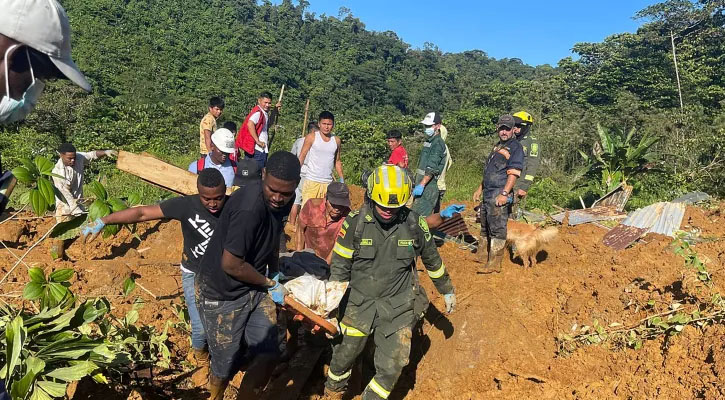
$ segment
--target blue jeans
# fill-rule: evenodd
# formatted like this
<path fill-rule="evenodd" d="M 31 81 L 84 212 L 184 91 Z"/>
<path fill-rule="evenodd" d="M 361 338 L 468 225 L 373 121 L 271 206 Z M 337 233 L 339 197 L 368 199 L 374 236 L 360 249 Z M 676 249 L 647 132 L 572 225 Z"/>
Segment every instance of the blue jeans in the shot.
<path fill-rule="evenodd" d="M 211 361 L 211 371 L 214 376 L 223 380 L 230 380 L 238 370 L 246 351 L 251 359 L 258 355 L 278 355 L 279 349 L 278 342 L 276 306 L 267 293 L 253 290 L 237 299 L 226 301 L 205 299 L 202 293 L 199 297 L 199 306 L 208 336 Z"/>
<path fill-rule="evenodd" d="M 245 158 L 250 159 L 252 159 L 256 161 L 260 169 L 264 168 L 266 164 L 268 153 L 255 150 L 254 154 L 246 153 L 245 151 Z"/>
<path fill-rule="evenodd" d="M 201 320 L 197 305 L 195 291 L 195 273 L 182 271 L 182 284 L 185 301 L 187 305 L 190 320 L 192 348 L 199 350 L 203 350 L 207 344 L 207 339 L 204 327 Z"/>

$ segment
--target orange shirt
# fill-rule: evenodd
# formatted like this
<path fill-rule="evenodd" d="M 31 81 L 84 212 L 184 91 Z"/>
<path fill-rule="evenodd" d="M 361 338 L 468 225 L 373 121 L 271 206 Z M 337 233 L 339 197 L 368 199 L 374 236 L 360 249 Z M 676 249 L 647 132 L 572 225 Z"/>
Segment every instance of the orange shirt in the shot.
<path fill-rule="evenodd" d="M 322 198 L 314 198 L 307 201 L 300 212 L 299 217 L 303 225 L 305 226 L 304 235 L 306 247 L 314 250 L 316 255 L 323 259 L 327 259 L 333 248 L 338 234 L 345 219 L 345 214 L 338 221 L 328 221 L 326 207 L 326 199 Z"/>

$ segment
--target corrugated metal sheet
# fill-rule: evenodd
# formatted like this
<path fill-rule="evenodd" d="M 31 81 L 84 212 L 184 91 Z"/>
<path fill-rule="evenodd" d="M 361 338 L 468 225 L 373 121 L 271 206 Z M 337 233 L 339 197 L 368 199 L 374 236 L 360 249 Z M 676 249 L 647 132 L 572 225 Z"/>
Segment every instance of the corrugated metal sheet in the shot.
<path fill-rule="evenodd" d="M 639 228 L 647 229 L 647 233 L 652 232 L 674 237 L 674 232 L 678 230 L 684 216 L 686 205 L 683 203 L 659 202 L 632 212 L 627 217 L 621 224 Z"/>
<path fill-rule="evenodd" d="M 624 207 L 632 193 L 634 187 L 624 184 L 620 184 L 618 187 L 603 196 L 592 204 L 592 208 L 599 206 L 614 206 L 617 211 L 623 211 Z"/>
<path fill-rule="evenodd" d="M 625 218 L 627 214 L 617 211 L 614 206 L 609 206 L 605 207 L 601 206 L 592 208 L 567 211 L 569 212 L 568 224 L 571 226 L 592 222 L 606 220 L 611 220 L 621 218 Z M 561 223 L 563 222 L 566 212 L 561 212 L 551 216 L 552 218 Z"/>
<path fill-rule="evenodd" d="M 648 230 L 645 228 L 639 228 L 620 224 L 612 229 L 604 236 L 602 241 L 604 244 L 617 250 L 622 250 L 641 237 Z"/>

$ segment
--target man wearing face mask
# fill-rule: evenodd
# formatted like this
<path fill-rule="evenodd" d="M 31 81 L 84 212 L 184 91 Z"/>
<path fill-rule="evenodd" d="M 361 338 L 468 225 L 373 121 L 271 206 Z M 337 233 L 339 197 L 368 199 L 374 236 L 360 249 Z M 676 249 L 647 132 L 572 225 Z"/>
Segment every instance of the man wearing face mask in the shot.
<path fill-rule="evenodd" d="M 481 231 L 482 240 L 479 249 L 480 265 L 478 273 L 500 272 L 506 243 L 509 209 L 508 205 L 513 201 L 513 189 L 516 181 L 524 167 L 524 154 L 521 144 L 516 140 L 514 132 L 515 120 L 512 115 L 504 115 L 499 118 L 497 125 L 497 132 L 500 140 L 493 148 L 484 165 L 483 178 L 481 183 L 473 195 L 473 202 L 481 201 L 480 209 Z M 487 262 L 484 269 L 483 262 Z"/>
<path fill-rule="evenodd" d="M 447 160 L 446 146 L 440 135 L 441 117 L 439 113 L 435 112 L 429 112 L 421 122 L 425 127 L 426 140 L 423 144 L 423 148 L 420 155 L 418 167 L 415 171 L 415 181 L 416 185 L 412 193 L 415 199 L 412 206 L 412 210 L 423 216 L 428 216 L 432 214 L 439 197 L 439 191 L 437 181 L 438 178 L 446 166 Z"/>
<path fill-rule="evenodd" d="M 44 79 L 68 79 L 87 91 L 91 91 L 91 86 L 71 58 L 70 27 L 68 18 L 62 6 L 56 0 L 4 0 L 0 14 L 0 124 L 7 124 L 23 120 L 34 108 L 45 86 Z M 4 208 L 4 202 L 0 202 L 0 208 Z M 0 161 L 0 172 L 3 167 Z"/>
<path fill-rule="evenodd" d="M 371 337 L 377 347 L 374 358 L 376 374 L 362 393 L 362 400 L 387 399 L 409 359 L 413 325 L 427 307 L 427 303 L 418 302 L 421 290 L 415 265 L 417 257 L 421 257 L 424 266 L 438 292 L 443 294 L 447 313 L 453 312 L 456 303 L 453 285 L 437 250 L 425 218 L 404 206 L 411 195 L 411 182 L 406 172 L 398 166 L 384 165 L 379 167 L 368 177 L 366 202 L 360 210 L 349 214 L 342 226 L 333 250 L 330 281 L 349 282 L 349 297 L 344 309 L 340 323 L 342 342 L 335 346 L 325 386 L 327 398 L 341 398 L 347 386 L 355 360 L 362 352 Z"/>

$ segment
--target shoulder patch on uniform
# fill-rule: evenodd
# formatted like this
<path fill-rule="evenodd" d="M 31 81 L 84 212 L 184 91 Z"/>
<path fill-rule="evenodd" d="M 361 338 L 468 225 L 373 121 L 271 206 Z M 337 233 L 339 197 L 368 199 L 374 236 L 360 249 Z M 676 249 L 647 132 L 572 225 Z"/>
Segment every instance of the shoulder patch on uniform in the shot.
<path fill-rule="evenodd" d="M 372 217 L 368 214 L 365 215 L 365 219 L 367 222 L 371 222 L 372 221 Z"/>
<path fill-rule="evenodd" d="M 419 224 L 419 226 L 423 231 L 425 235 L 425 240 L 428 241 L 432 238 L 426 219 L 422 216 L 419 216 L 418 226 Z"/>
<path fill-rule="evenodd" d="M 411 239 L 407 239 L 409 240 L 398 240 L 398 246 L 401 247 L 408 247 L 413 245 L 413 240 Z"/>
<path fill-rule="evenodd" d="M 533 157 L 537 157 L 538 155 L 538 144 L 536 143 L 532 143 L 531 146 L 531 150 L 529 154 L 529 156 Z"/>
<path fill-rule="evenodd" d="M 360 245 L 365 246 L 372 246 L 373 244 L 373 240 L 371 239 L 361 239 Z"/>

